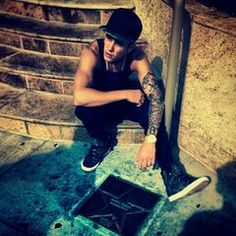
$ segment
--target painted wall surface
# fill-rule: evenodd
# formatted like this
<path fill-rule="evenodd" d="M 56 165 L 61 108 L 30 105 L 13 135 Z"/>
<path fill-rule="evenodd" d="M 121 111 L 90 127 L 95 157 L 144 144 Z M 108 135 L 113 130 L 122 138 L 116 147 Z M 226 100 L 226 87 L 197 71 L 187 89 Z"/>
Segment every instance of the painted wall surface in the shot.
<path fill-rule="evenodd" d="M 158 64 L 158 73 L 162 74 L 165 80 L 167 65 L 167 58 L 168 54 L 170 33 L 171 25 L 172 9 L 160 0 L 144 0 L 146 1 L 135 0 L 136 12 L 141 17 L 143 24 L 143 33 L 142 35 L 148 44 L 147 51 L 150 61 L 153 61 L 154 57 L 156 60 L 153 62 Z"/>
<path fill-rule="evenodd" d="M 236 37 L 230 33 L 228 34 L 217 29 L 209 28 L 205 25 L 200 24 L 193 22 L 191 41 L 187 71 L 185 82 L 180 128 L 179 137 L 179 143 L 181 147 L 201 161 L 209 167 L 214 170 L 231 160 L 236 160 L 236 68 Z"/>

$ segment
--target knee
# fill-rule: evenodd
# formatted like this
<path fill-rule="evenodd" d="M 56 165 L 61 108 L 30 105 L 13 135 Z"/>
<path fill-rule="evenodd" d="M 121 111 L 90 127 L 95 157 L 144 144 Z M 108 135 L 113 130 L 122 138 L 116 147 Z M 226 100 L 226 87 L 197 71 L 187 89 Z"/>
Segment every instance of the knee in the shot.
<path fill-rule="evenodd" d="M 89 120 L 94 121 L 92 120 L 96 119 L 101 116 L 101 112 L 99 108 L 100 107 L 91 107 L 77 106 L 75 109 L 75 114 L 80 120 L 85 121 L 91 121 Z"/>
<path fill-rule="evenodd" d="M 92 116 L 89 114 L 91 113 L 90 109 L 87 107 L 80 106 L 76 106 L 75 111 L 76 112 L 74 112 L 77 117 L 82 120 L 87 119 Z"/>

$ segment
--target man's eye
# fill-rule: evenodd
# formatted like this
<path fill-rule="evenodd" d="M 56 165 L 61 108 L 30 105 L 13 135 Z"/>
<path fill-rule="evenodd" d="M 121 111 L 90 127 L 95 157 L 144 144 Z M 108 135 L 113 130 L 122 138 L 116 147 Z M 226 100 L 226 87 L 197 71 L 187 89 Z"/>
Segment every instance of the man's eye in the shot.
<path fill-rule="evenodd" d="M 118 40 L 116 40 L 116 44 L 123 47 L 125 44 L 122 42 Z"/>
<path fill-rule="evenodd" d="M 111 35 L 107 34 L 106 33 L 106 38 L 109 40 L 114 40 L 117 45 L 122 47 L 125 46 L 125 42 L 124 44 L 123 42 L 112 37 Z"/>
<path fill-rule="evenodd" d="M 106 34 L 106 38 L 110 40 L 114 39 L 108 34 Z"/>

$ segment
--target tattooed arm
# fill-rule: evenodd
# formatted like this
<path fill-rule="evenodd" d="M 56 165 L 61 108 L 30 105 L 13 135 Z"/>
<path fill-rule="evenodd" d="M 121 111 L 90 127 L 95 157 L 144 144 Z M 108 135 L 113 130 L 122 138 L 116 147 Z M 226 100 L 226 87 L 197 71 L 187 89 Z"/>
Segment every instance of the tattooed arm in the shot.
<path fill-rule="evenodd" d="M 161 121 L 163 110 L 162 98 L 160 90 L 157 84 L 157 80 L 154 75 L 151 71 L 149 62 L 147 58 L 143 52 L 131 65 L 131 68 L 137 72 L 139 80 L 143 90 L 150 102 L 149 109 L 149 125 L 147 135 L 152 135 L 156 136 L 158 131 L 159 126 Z M 145 168 L 149 166 L 153 166 L 155 162 L 156 154 L 156 144 L 149 142 L 145 139 L 138 152 L 136 158 L 136 164 L 138 168 Z"/>
<path fill-rule="evenodd" d="M 157 132 L 161 121 L 163 110 L 163 105 L 161 99 L 161 92 L 158 86 L 157 81 L 153 73 L 149 72 L 148 72 L 144 78 L 142 84 L 143 91 L 144 91 L 150 101 L 149 112 L 149 126 L 148 130 L 147 135 L 157 135 Z"/>

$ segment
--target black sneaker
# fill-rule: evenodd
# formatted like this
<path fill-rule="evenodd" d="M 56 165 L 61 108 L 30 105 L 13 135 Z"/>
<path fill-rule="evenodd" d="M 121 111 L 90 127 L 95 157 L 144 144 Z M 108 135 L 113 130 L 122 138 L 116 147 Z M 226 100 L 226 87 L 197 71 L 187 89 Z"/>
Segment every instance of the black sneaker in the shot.
<path fill-rule="evenodd" d="M 178 171 L 176 174 L 173 170 L 172 172 L 162 171 L 161 173 L 166 189 L 169 201 L 172 202 L 183 198 L 191 195 L 202 190 L 209 185 L 210 182 L 210 178 L 205 176 L 201 177 L 194 177 L 186 173 L 180 172 Z"/>
<path fill-rule="evenodd" d="M 81 163 L 81 169 L 88 172 L 91 171 L 95 170 L 102 161 L 107 154 L 112 150 L 115 145 L 115 141 L 110 138 L 109 138 L 104 142 L 102 142 L 96 139 L 94 139 L 92 143 L 88 153 L 85 157 Z"/>

